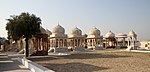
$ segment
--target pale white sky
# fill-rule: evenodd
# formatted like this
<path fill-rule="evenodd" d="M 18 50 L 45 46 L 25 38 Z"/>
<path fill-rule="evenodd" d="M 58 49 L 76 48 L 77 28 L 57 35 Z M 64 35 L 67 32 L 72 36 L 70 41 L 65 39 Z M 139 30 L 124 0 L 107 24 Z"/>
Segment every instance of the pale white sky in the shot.
<path fill-rule="evenodd" d="M 98 28 L 104 36 L 110 30 L 116 34 L 122 32 L 127 34 L 129 31 L 134 30 L 137 34 L 138 35 L 138 39 L 143 40 L 149 39 L 150 41 L 150 35 L 149 31 L 150 23 L 150 0 L 1 0 L 0 5 L 0 37 L 7 37 L 7 33 L 5 29 L 6 23 L 7 23 L 6 19 L 10 17 L 10 15 L 14 15 L 19 14 L 22 12 L 27 12 L 32 13 L 38 16 L 42 19 L 42 26 L 52 31 L 52 28 L 56 26 L 59 20 L 60 25 L 61 25 L 65 28 L 66 32 L 66 33 L 70 33 L 70 30 L 75 27 L 77 27 L 81 29 L 83 33 L 87 33 L 88 35 L 88 31 L 94 26 Z"/>

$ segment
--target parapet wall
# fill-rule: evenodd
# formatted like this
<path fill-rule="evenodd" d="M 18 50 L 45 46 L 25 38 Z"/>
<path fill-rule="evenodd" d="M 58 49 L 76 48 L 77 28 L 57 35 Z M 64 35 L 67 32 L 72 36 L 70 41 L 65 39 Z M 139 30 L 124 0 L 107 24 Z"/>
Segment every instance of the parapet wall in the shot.
<path fill-rule="evenodd" d="M 31 61 L 25 58 L 18 58 L 18 61 L 22 63 L 22 64 L 28 68 L 33 72 L 56 72 L 54 71 L 49 69 L 37 64 L 37 63 Z"/>

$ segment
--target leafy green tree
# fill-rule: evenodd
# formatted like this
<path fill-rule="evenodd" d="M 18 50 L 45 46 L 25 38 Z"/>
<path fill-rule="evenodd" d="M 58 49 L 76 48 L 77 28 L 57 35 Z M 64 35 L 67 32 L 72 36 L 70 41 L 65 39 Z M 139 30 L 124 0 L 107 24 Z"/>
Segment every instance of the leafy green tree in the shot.
<path fill-rule="evenodd" d="M 40 28 L 41 20 L 38 16 L 37 18 L 34 14 L 24 13 L 24 12 L 19 15 L 16 15 L 10 16 L 10 18 L 6 20 L 8 21 L 6 25 L 6 29 L 8 32 L 8 38 L 10 37 L 14 40 L 18 40 L 24 38 L 25 38 L 26 46 L 26 57 L 30 56 L 29 55 L 28 42 L 29 39 L 40 32 Z"/>

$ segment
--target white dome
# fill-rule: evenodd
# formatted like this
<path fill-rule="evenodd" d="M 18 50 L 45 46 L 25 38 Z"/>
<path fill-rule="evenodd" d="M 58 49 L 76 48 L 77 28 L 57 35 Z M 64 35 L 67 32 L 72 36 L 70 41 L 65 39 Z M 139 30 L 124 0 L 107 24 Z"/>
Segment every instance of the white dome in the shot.
<path fill-rule="evenodd" d="M 75 28 L 71 31 L 71 35 L 75 35 L 80 36 L 82 35 L 82 31 L 78 28 L 77 27 Z"/>
<path fill-rule="evenodd" d="M 115 37 L 115 34 L 113 32 L 109 31 L 110 32 L 106 33 L 105 37 L 107 38 L 111 37 Z"/>
<path fill-rule="evenodd" d="M 135 33 L 132 29 L 132 31 L 130 31 L 128 35 L 135 35 Z"/>
<path fill-rule="evenodd" d="M 121 33 L 119 33 L 115 36 L 118 37 L 127 37 L 127 34 Z"/>
<path fill-rule="evenodd" d="M 61 26 L 58 24 L 57 26 L 53 28 L 53 33 L 60 34 L 64 34 L 65 33 L 65 29 Z"/>
<path fill-rule="evenodd" d="M 93 35 L 100 36 L 100 30 L 99 30 L 95 27 L 94 27 L 89 31 L 89 35 Z"/>

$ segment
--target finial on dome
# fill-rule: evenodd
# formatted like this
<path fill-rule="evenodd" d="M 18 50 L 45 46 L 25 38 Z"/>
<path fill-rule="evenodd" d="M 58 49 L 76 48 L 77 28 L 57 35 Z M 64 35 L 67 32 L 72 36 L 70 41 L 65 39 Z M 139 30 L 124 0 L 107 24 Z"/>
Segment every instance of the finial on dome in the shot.
<path fill-rule="evenodd" d="M 134 32 L 133 29 L 130 31 Z"/>
<path fill-rule="evenodd" d="M 128 33 L 130 34 L 134 34 L 136 33 L 132 30 Z"/>

